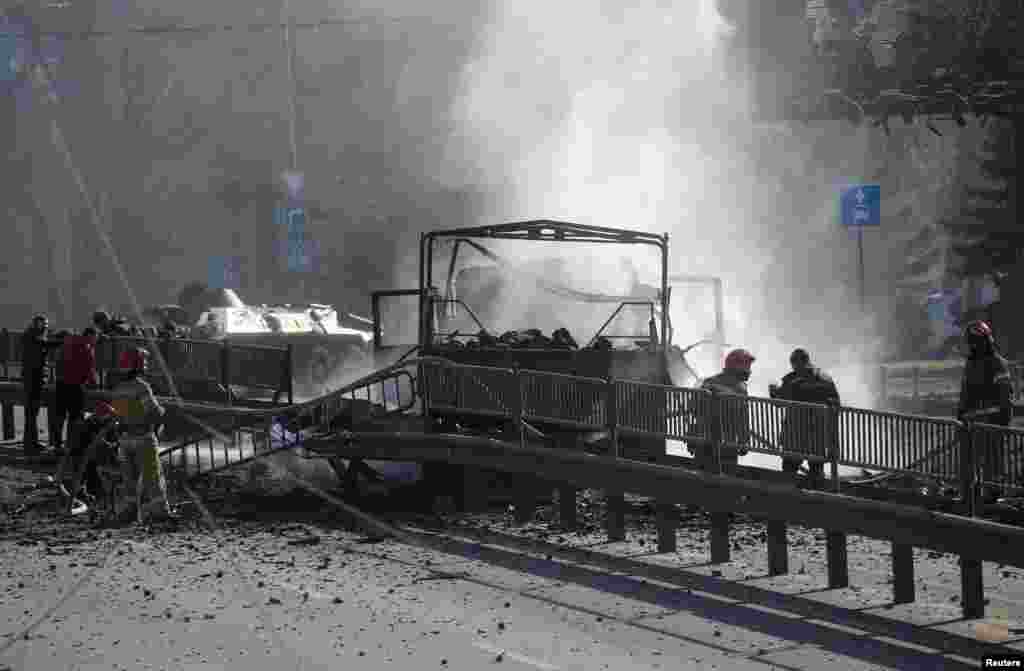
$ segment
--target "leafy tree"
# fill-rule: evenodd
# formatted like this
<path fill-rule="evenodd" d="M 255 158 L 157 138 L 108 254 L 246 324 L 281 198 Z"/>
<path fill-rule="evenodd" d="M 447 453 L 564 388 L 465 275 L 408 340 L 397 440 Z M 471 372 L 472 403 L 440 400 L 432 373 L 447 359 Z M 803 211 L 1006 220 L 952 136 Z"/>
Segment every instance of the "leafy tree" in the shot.
<path fill-rule="evenodd" d="M 1001 288 L 1019 260 L 1020 250 L 1024 249 L 1024 229 L 1014 211 L 1010 197 L 1010 187 L 1015 184 L 1018 170 L 1015 153 L 1015 129 L 1008 123 L 997 123 L 985 143 L 984 152 L 976 157 L 982 174 L 993 184 L 985 186 L 966 186 L 962 193 L 961 210 L 957 216 L 943 221 L 943 225 L 954 237 L 953 249 L 960 259 L 958 271 L 962 276 L 988 276 Z"/>

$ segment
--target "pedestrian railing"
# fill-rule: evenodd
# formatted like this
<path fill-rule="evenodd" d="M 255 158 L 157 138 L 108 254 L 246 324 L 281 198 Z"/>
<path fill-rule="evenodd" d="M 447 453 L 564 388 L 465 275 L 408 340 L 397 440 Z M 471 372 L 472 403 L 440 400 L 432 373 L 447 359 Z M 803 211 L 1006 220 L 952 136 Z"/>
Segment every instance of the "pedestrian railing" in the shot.
<path fill-rule="evenodd" d="M 97 346 L 97 370 L 101 386 L 108 386 L 116 375 L 120 355 L 128 349 L 141 347 L 151 353 L 150 381 L 158 388 L 170 394 L 171 388 L 180 384 L 202 382 L 220 386 L 226 391 L 233 387 L 268 390 L 290 398 L 292 391 L 292 357 L 290 347 L 233 344 L 229 341 L 216 341 L 128 336 L 101 339 Z M 21 333 L 0 329 L 0 372 L 5 380 L 16 380 L 21 378 Z M 49 364 L 49 381 L 54 381 L 55 356 L 51 356 Z"/>
<path fill-rule="evenodd" d="M 225 411 L 222 418 L 212 424 L 196 424 L 196 431 L 175 445 L 161 451 L 161 456 L 173 470 L 175 479 L 186 479 L 231 468 L 260 459 L 276 452 L 301 450 L 311 438 L 337 432 L 344 427 L 337 422 L 345 414 L 353 415 L 357 404 L 366 409 L 369 416 L 385 417 L 408 411 L 415 406 L 417 398 L 415 379 L 404 366 L 393 366 L 369 375 L 313 401 L 272 410 L 256 411 L 242 409 Z"/>
<path fill-rule="evenodd" d="M 981 481 L 1006 487 L 1024 488 L 1024 431 L 1001 427 L 962 423 L 957 420 L 847 407 L 830 406 L 767 398 L 739 396 L 624 380 L 603 380 L 536 371 L 473 366 L 435 360 L 419 366 L 427 411 L 443 414 L 470 414 L 556 426 L 568 430 L 605 430 L 625 436 L 634 435 L 709 445 L 716 451 L 746 451 L 815 462 L 959 483 L 965 492 Z M 970 463 L 987 466 L 973 475 L 964 471 Z"/>
<path fill-rule="evenodd" d="M 973 424 L 969 430 L 969 438 L 974 458 L 973 466 L 976 470 L 978 484 L 1003 488 L 1009 487 L 1014 488 L 1022 486 L 1024 475 L 1024 430 L 984 424 Z"/>
<path fill-rule="evenodd" d="M 945 399 L 952 398 L 959 394 L 959 384 L 964 366 L 963 361 L 942 361 L 940 362 L 916 362 L 896 364 L 883 364 L 878 369 L 880 393 L 882 399 L 899 398 L 908 398 L 916 402 L 927 399 Z M 1010 362 L 1010 369 L 1015 399 L 1024 401 L 1024 362 Z"/>

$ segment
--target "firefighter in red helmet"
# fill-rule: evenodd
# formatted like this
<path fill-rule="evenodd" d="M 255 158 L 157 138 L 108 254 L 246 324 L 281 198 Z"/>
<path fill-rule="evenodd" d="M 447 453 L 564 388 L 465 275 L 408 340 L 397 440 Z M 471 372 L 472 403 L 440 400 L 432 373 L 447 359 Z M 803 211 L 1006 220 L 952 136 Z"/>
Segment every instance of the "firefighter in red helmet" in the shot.
<path fill-rule="evenodd" d="M 125 378 L 112 390 L 112 405 L 120 419 L 121 429 L 121 456 L 126 490 L 120 513 L 124 515 L 135 514 L 137 521 L 141 522 L 149 515 L 169 517 L 174 515 L 168 499 L 166 483 L 159 457 L 159 443 L 157 437 L 157 428 L 165 411 L 157 400 L 150 386 L 143 377 L 148 365 L 149 352 L 141 348 L 132 348 L 123 352 L 119 358 L 119 365 Z M 149 502 L 144 507 L 143 500 L 147 498 Z"/>
<path fill-rule="evenodd" d="M 964 328 L 964 343 L 968 352 L 963 372 L 957 415 L 958 420 L 1006 426 L 1010 424 L 1013 412 L 1012 400 L 1013 391 L 1009 364 L 999 352 L 995 342 L 991 326 L 984 321 L 972 321 Z M 1005 452 L 1000 440 L 987 440 L 981 450 L 975 453 L 981 462 L 983 479 L 990 483 L 999 481 L 1005 473 Z M 988 498 L 995 498 L 998 493 L 994 487 L 986 492 Z"/>
<path fill-rule="evenodd" d="M 732 472 L 739 456 L 747 454 L 746 447 L 749 443 L 749 414 L 745 403 L 726 413 L 729 421 L 721 422 L 717 414 L 717 404 L 712 404 L 710 416 L 696 418 L 699 425 L 697 433 L 705 435 L 706 439 L 687 442 L 699 468 L 710 471 L 716 470 L 717 464 L 715 442 L 720 442 L 719 452 L 723 472 Z M 726 356 L 722 372 L 705 380 L 700 389 L 725 397 L 747 397 L 752 363 L 757 359 L 746 349 L 735 349 Z"/>

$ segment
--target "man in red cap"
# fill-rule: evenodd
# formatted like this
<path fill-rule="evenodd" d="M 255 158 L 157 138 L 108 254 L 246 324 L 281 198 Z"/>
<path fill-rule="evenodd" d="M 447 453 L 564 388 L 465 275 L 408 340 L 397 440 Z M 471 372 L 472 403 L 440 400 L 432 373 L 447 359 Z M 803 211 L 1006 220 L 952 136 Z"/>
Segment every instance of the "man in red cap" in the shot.
<path fill-rule="evenodd" d="M 745 403 L 724 415 L 729 421 L 721 422 L 718 413 L 718 402 L 712 405 L 711 415 L 698 418 L 699 427 L 707 438 L 688 442 L 688 446 L 699 468 L 715 472 L 717 463 L 716 452 L 716 442 L 723 472 L 733 472 L 739 456 L 747 454 L 746 446 L 749 442 L 749 413 Z M 727 355 L 722 372 L 705 380 L 700 388 L 726 398 L 732 396 L 747 397 L 752 363 L 757 359 L 746 349 L 735 349 Z"/>

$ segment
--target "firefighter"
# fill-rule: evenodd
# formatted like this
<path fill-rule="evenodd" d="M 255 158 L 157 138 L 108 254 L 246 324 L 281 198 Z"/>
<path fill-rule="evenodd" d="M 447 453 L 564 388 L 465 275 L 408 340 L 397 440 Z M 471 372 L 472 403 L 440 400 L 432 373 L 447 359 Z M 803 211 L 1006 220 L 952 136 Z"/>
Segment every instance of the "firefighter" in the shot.
<path fill-rule="evenodd" d="M 772 398 L 837 407 L 841 401 L 837 388 L 832 378 L 813 365 L 807 351 L 798 347 L 791 353 L 790 362 L 793 370 L 782 378 L 781 386 L 771 385 L 769 391 Z M 821 414 L 811 414 L 804 426 L 809 429 L 807 436 L 800 436 L 796 426 L 795 418 L 790 415 L 795 411 L 789 410 L 783 423 L 781 441 L 784 450 L 806 454 L 811 450 L 823 452 L 820 459 L 807 459 L 810 479 L 819 484 L 824 476 L 824 462 L 829 448 L 835 438 L 834 431 L 826 430 L 829 423 Z M 783 456 L 782 464 L 783 472 L 796 475 L 804 459 Z M 811 444 L 801 444 L 801 440 L 809 440 Z"/>
<path fill-rule="evenodd" d="M 703 440 L 689 441 L 689 447 L 699 468 L 708 471 L 715 470 L 716 462 L 715 447 L 716 437 L 721 442 L 720 451 L 723 472 L 733 471 L 739 457 L 748 453 L 744 446 L 749 445 L 749 413 L 745 404 L 739 406 L 735 412 L 728 412 L 723 415 L 727 421 L 720 422 L 718 402 L 713 402 L 708 417 L 699 417 L 697 422 L 704 423 L 703 432 L 708 438 Z M 745 349 L 735 349 L 726 356 L 722 372 L 705 380 L 700 388 L 718 395 L 747 397 L 752 363 L 757 359 Z"/>
<path fill-rule="evenodd" d="M 121 424 L 121 453 L 125 487 L 124 498 L 118 514 L 125 516 L 134 508 L 139 524 L 150 512 L 173 518 L 173 511 L 168 500 L 166 485 L 159 457 L 159 446 L 156 430 L 165 411 L 156 399 L 150 386 L 143 378 L 148 364 L 149 352 L 142 348 L 133 348 L 122 353 L 119 363 L 122 373 L 122 380 L 112 391 L 112 404 Z M 143 498 L 151 499 L 147 505 L 143 505 Z"/>
<path fill-rule="evenodd" d="M 1009 426 L 1013 413 L 1012 402 L 1013 394 L 1009 364 L 999 352 L 994 340 L 992 329 L 988 323 L 983 321 L 972 321 L 964 328 L 964 337 L 967 354 L 961 385 L 957 416 L 960 421 Z M 993 441 L 977 454 L 981 461 L 983 479 L 988 482 L 996 481 L 1005 473 L 1001 441 Z M 990 500 L 998 495 L 994 488 L 985 493 Z"/>

